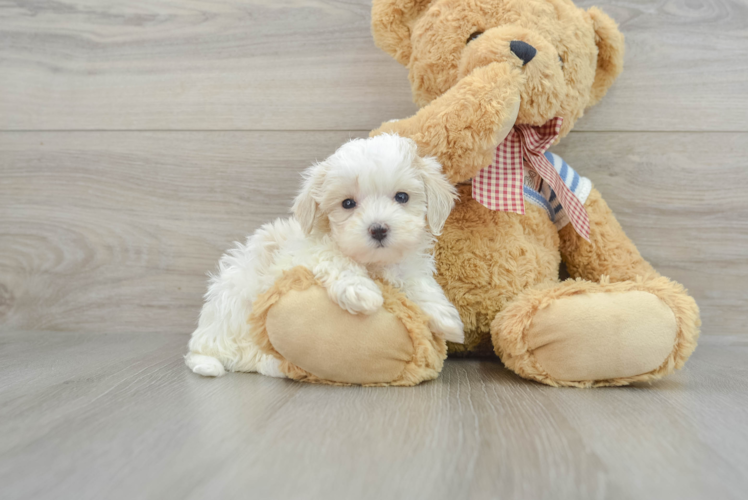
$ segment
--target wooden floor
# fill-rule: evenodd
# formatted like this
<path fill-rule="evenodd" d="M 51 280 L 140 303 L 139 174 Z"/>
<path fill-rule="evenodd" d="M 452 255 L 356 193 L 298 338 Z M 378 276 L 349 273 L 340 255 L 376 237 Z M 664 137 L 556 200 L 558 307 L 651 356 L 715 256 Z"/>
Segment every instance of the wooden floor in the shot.
<path fill-rule="evenodd" d="M 251 374 L 231 374 L 219 379 L 200 378 L 185 369 L 182 358 L 185 334 L 15 333 L 0 334 L 0 487 L 3 499 L 234 499 L 531 499 L 745 499 L 748 488 L 748 338 L 712 336 L 704 340 L 685 371 L 650 386 L 590 390 L 550 388 L 522 380 L 490 360 L 449 360 L 440 378 L 415 388 L 346 388 L 308 385 Z"/>
<path fill-rule="evenodd" d="M 654 385 L 619 389 L 559 390 L 520 380 L 492 360 L 450 360 L 439 380 L 411 389 L 330 388 L 246 375 L 207 380 L 191 375 L 180 360 L 197 317 L 207 276 L 224 250 L 270 219 L 286 214 L 303 168 L 333 152 L 347 138 L 364 136 L 382 122 L 414 113 L 406 71 L 374 46 L 369 32 L 370 0 L 0 0 L 0 499 L 239 498 L 277 499 L 460 498 L 546 499 L 748 499 L 748 331 L 748 5 L 745 0 L 580 0 L 579 6 L 599 5 L 619 22 L 627 43 L 625 71 L 599 106 L 593 107 L 554 151 L 594 182 L 642 253 L 662 272 L 684 284 L 699 302 L 704 324 L 700 345 L 685 370 Z"/>

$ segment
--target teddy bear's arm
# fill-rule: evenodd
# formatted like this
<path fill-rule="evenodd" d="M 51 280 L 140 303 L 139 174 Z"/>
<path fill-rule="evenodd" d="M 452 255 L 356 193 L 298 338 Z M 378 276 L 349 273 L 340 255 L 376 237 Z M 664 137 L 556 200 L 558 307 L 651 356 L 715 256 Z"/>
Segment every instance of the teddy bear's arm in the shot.
<path fill-rule="evenodd" d="M 590 220 L 590 241 L 588 242 L 578 235 L 570 223 L 559 231 L 561 254 L 571 276 L 575 278 L 579 277 L 592 281 L 598 281 L 602 275 L 608 276 L 611 282 L 619 282 L 634 279 L 638 276 L 649 278 L 659 276 L 652 266 L 642 257 L 634 244 L 626 235 L 610 209 L 597 190 L 593 188 L 585 204 Z"/>
<path fill-rule="evenodd" d="M 452 183 L 459 183 L 470 179 L 491 162 L 493 152 L 500 141 L 508 134 L 516 119 L 520 101 L 519 89 L 524 81 L 524 76 L 516 65 L 496 62 L 477 68 L 469 75 L 463 78 L 448 91 L 417 112 L 414 116 L 397 121 L 387 122 L 370 134 L 395 133 L 412 139 L 419 145 L 419 154 L 436 157 L 442 164 L 444 172 Z"/>

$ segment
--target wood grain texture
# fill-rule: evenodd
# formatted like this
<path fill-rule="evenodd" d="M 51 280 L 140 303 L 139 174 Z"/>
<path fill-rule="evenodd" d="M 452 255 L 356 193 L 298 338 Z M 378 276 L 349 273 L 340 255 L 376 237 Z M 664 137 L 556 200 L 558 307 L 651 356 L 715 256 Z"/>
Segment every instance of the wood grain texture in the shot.
<path fill-rule="evenodd" d="M 301 180 L 298 174 L 316 158 L 324 159 L 352 135 L 344 132 L 318 133 L 203 133 L 199 132 L 157 133 L 0 133 L 0 270 L 1 322 L 6 326 L 55 330 L 142 331 L 192 331 L 210 271 L 215 270 L 219 256 L 237 240 L 242 240 L 261 225 L 287 213 Z"/>
<path fill-rule="evenodd" d="M 407 117 L 414 112 L 405 70 L 374 46 L 369 30 L 370 0 L 316 0 L 226 0 L 219 2 L 204 0 L 122 0 L 106 2 L 95 0 L 39 0 L 22 2 L 0 1 L 0 130 L 137 130 L 370 130 L 387 119 Z M 667 1 L 583 0 L 579 6 L 599 5 L 618 21 L 627 38 L 626 70 L 605 100 L 577 125 L 577 130 L 748 131 L 748 34 L 748 5 L 742 0 L 677 0 Z"/>
<path fill-rule="evenodd" d="M 189 332 L 194 328 L 206 283 L 206 272 L 214 270 L 220 255 L 236 240 L 242 240 L 262 224 L 286 213 L 297 188 L 298 173 L 313 161 L 330 155 L 340 143 L 363 132 L 38 132 L 0 134 L 0 328 L 111 332 Z M 748 307 L 748 206 L 743 195 L 748 191 L 748 172 L 742 152 L 748 141 L 748 134 L 642 133 L 572 133 L 555 151 L 596 184 L 642 252 L 661 272 L 687 285 L 702 308 L 705 334 L 744 334 L 744 312 Z"/>
<path fill-rule="evenodd" d="M 251 374 L 231 374 L 219 379 L 204 379 L 189 372 L 180 359 L 188 337 L 181 334 L 146 334 L 18 333 L 0 333 L 0 492 L 4 499 L 67 500 L 153 498 L 164 499 L 233 498 L 294 499 L 519 499 L 537 500 L 746 498 L 748 460 L 748 372 L 745 367 L 748 345 L 746 338 L 705 338 L 684 371 L 651 385 L 589 390 L 550 388 L 520 379 L 495 362 L 482 360 L 448 360 L 439 379 L 414 388 L 346 388 L 308 385 Z"/>

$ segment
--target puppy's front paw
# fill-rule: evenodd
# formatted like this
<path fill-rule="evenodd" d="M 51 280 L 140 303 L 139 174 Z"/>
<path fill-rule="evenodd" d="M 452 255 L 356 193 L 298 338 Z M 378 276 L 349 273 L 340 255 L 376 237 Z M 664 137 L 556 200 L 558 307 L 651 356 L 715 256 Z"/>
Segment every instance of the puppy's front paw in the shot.
<path fill-rule="evenodd" d="M 433 333 L 444 338 L 445 340 L 457 343 L 464 343 L 464 326 L 456 309 L 451 307 L 443 307 L 433 308 L 427 312 L 431 315 L 429 326 Z"/>
<path fill-rule="evenodd" d="M 372 280 L 356 279 L 350 279 L 337 282 L 333 287 L 333 297 L 340 307 L 352 314 L 362 313 L 368 315 L 377 311 L 383 304 L 383 299 L 382 294 L 378 286 Z"/>

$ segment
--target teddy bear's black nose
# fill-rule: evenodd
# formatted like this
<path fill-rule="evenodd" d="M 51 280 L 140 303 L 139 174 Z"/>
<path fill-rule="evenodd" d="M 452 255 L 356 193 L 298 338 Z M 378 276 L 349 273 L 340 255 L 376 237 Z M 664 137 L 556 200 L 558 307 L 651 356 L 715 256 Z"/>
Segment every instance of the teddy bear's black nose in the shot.
<path fill-rule="evenodd" d="M 510 41 L 510 49 L 512 53 L 513 53 L 523 61 L 523 66 L 530 62 L 536 55 L 537 51 L 534 47 L 527 43 L 522 41 Z"/>

